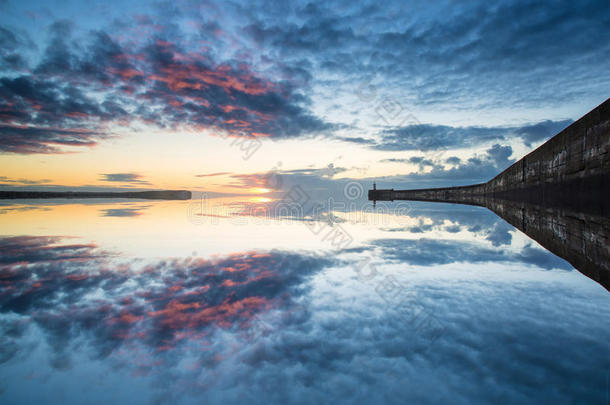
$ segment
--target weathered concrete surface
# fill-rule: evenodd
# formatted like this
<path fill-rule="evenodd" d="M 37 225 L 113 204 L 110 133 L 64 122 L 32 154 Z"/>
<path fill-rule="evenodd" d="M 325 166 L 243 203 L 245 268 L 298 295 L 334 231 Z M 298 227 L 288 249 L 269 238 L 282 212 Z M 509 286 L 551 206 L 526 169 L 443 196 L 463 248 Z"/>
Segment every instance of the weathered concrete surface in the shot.
<path fill-rule="evenodd" d="M 580 271 L 609 288 L 610 264 L 609 220 L 610 216 L 610 98 L 596 108 L 488 182 L 471 186 L 407 190 L 369 190 L 369 200 L 377 201 L 410 200 L 446 202 L 484 206 L 493 211 L 555 254 L 567 260 Z"/>

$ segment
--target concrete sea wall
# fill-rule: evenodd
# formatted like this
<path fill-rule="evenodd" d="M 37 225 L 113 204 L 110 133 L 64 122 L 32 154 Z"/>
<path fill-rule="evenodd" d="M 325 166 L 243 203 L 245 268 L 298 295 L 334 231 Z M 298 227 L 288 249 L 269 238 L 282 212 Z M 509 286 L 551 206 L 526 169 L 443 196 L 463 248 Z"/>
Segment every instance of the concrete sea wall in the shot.
<path fill-rule="evenodd" d="M 398 200 L 412 200 L 456 203 L 482 206 L 488 208 L 555 254 L 565 259 L 577 269 L 610 290 L 610 98 L 596 108 L 486 183 L 457 187 L 405 190 L 369 190 L 369 200 L 389 201 Z"/>
<path fill-rule="evenodd" d="M 559 206 L 582 212 L 610 217 L 610 98 L 596 108 L 530 153 L 488 182 L 471 186 L 425 189 L 403 190 L 369 190 L 369 200 L 413 200 L 436 201 L 483 205 L 486 198 L 497 198 L 518 201 L 524 201 L 545 206 Z"/>

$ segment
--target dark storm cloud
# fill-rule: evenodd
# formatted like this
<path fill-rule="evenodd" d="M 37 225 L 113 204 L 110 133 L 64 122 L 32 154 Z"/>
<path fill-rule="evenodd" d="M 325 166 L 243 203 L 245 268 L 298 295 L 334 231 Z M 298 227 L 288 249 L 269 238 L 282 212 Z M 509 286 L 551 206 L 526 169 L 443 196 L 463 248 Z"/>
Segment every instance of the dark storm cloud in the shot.
<path fill-rule="evenodd" d="M 111 28 L 91 30 L 85 36 L 74 21 L 60 20 L 50 25 L 40 58 L 23 59 L 24 51 L 33 47 L 30 39 L 13 28 L 3 27 L 0 34 L 2 65 L 12 73 L 2 77 L 0 115 L 8 141 L 0 143 L 0 150 L 17 153 L 55 153 L 63 144 L 61 131 L 72 131 L 72 138 L 84 138 L 72 145 L 93 145 L 110 133 L 108 126 L 144 122 L 161 128 L 224 131 L 233 136 L 282 138 L 327 135 L 345 125 L 331 124 L 310 111 L 314 85 L 330 98 L 346 87 L 354 87 L 371 77 L 379 94 L 403 88 L 412 95 L 408 100 L 418 106 L 442 104 L 459 108 L 494 106 L 554 106 L 567 100 L 604 99 L 593 95 L 608 92 L 604 61 L 610 53 L 609 13 L 601 0 L 578 3 L 559 1 L 551 5 L 524 1 L 501 2 L 495 7 L 472 3 L 448 6 L 415 4 L 416 10 L 405 10 L 400 3 L 383 5 L 342 4 L 332 8 L 316 2 L 303 5 L 233 4 L 223 11 L 241 16 L 236 24 L 223 25 L 221 7 L 211 4 L 205 7 L 190 4 L 156 7 L 155 14 L 127 16 L 112 23 Z M 359 136 L 340 138 L 383 150 L 408 150 L 440 147 L 465 147 L 485 141 L 500 141 L 514 136 L 529 145 L 555 134 L 564 121 L 546 121 L 509 132 L 491 128 L 456 128 L 427 125 L 408 128 L 387 128 L 379 142 Z M 186 21 L 190 28 L 187 36 L 180 19 L 191 15 L 203 17 Z M 227 58 L 225 50 L 231 48 L 232 56 Z M 48 131 L 49 143 L 41 131 Z"/>
<path fill-rule="evenodd" d="M 0 79 L 0 93 L 4 107 L 2 111 L 2 119 L 10 125 L 17 126 L 21 120 L 23 125 L 28 124 L 47 125 L 54 126 L 63 125 L 69 129 L 78 123 L 88 124 L 83 118 L 91 117 L 92 119 L 107 120 L 125 115 L 125 111 L 121 111 L 107 99 L 101 102 L 85 94 L 82 89 L 68 82 L 59 83 L 30 76 L 21 76 L 14 78 L 8 78 L 4 77 Z"/>
<path fill-rule="evenodd" d="M 409 157 L 409 162 L 412 163 L 417 164 L 421 166 L 433 166 L 436 164 L 430 160 L 426 159 L 422 157 L 411 157 L 410 159 Z"/>
<path fill-rule="evenodd" d="M 105 120 L 117 115 L 117 111 L 112 105 L 105 102 L 99 104 L 80 90 L 67 83 L 62 84 L 42 79 L 36 79 L 31 76 L 20 76 L 15 78 L 0 77 L 0 136 L 1 134 L 0 151 L 18 153 L 56 153 L 62 150 L 57 146 L 94 146 L 98 141 L 108 138 L 110 134 L 95 124 L 84 119 L 86 117 L 92 117 L 94 121 Z"/>
<path fill-rule="evenodd" d="M 318 257 L 278 252 L 265 253 L 245 252 L 207 261 L 199 258 L 171 259 L 146 264 L 135 269 L 136 263 L 122 263 L 93 245 L 81 244 L 64 244 L 60 237 L 14 237 L 0 239 L 0 311 L 4 314 L 12 313 L 31 317 L 46 334 L 55 353 L 56 367 L 69 368 L 69 347 L 79 336 L 88 338 L 98 357 L 105 357 L 126 341 L 137 342 L 165 351 L 180 345 L 185 336 L 199 337 L 208 329 L 217 327 L 238 329 L 249 322 L 254 314 L 274 308 L 290 307 L 291 301 L 305 292 L 304 280 L 334 261 Z M 97 291 L 104 293 L 102 298 L 92 300 L 85 297 Z M 15 352 L 11 350 L 4 357 L 8 358 Z"/>
<path fill-rule="evenodd" d="M 284 62 L 308 58 L 314 61 L 315 72 L 340 72 L 342 76 L 359 82 L 376 75 L 376 85 L 390 87 L 399 86 L 413 91 L 416 104 L 423 105 L 443 104 L 487 108 L 486 102 L 496 105 L 555 105 L 567 98 L 587 97 L 587 91 L 593 92 L 598 102 L 606 98 L 610 82 L 604 78 L 605 61 L 610 54 L 610 32 L 607 28 L 610 16 L 603 0 L 593 0 L 576 3 L 568 1 L 541 3 L 530 0 L 500 2 L 494 6 L 473 2 L 455 4 L 411 3 L 408 8 L 399 2 L 388 2 L 383 5 L 342 4 L 331 7 L 318 2 L 283 7 L 282 14 L 294 18 L 277 18 L 278 9 L 271 9 L 255 2 L 247 10 L 255 16 L 255 22 L 247 27 L 245 32 L 258 44 L 268 51 L 268 55 Z M 599 43 L 589 38 L 599 38 Z"/>
<path fill-rule="evenodd" d="M 136 121 L 143 122 L 163 128 L 184 128 L 197 131 L 206 129 L 226 131 L 230 136 L 282 138 L 316 134 L 331 131 L 335 126 L 324 122 L 308 112 L 309 98 L 287 80 L 272 82 L 255 73 L 246 63 L 235 61 L 215 62 L 211 54 L 185 50 L 177 33 L 159 32 L 151 40 L 126 48 L 104 31 L 93 31 L 85 41 L 72 35 L 73 23 L 65 20 L 50 25 L 49 42 L 39 63 L 34 69 L 34 75 L 8 76 L 0 77 L 0 117 L 2 121 L 0 150 L 17 153 L 56 153 L 61 145 L 92 145 L 109 134 L 108 126 L 112 124 L 127 126 Z M 8 30 L 4 36 L 8 42 L 14 38 Z"/>
<path fill-rule="evenodd" d="M 39 153 L 60 153 L 63 151 L 56 146 L 95 146 L 100 140 L 108 138 L 107 134 L 93 130 L 77 128 L 72 129 L 68 129 L 41 127 L 25 127 L 0 124 L 0 136 L 1 134 L 0 151 L 24 154 Z"/>
<path fill-rule="evenodd" d="M 491 148 L 487 150 L 487 154 L 495 166 L 500 168 L 503 167 L 507 167 L 514 162 L 514 159 L 509 159 L 513 152 L 511 146 L 502 146 L 498 144 L 494 144 Z"/>
<path fill-rule="evenodd" d="M 60 131 L 89 131 L 72 135 L 85 138 L 74 145 L 93 145 L 109 133 L 109 125 L 142 122 L 162 128 L 225 131 L 231 136 L 283 138 L 327 135 L 347 125 L 330 123 L 311 112 L 314 85 L 322 92 L 319 100 L 358 85 L 372 77 L 378 95 L 403 89 L 411 95 L 408 102 L 421 107 L 443 103 L 454 109 L 495 107 L 556 106 L 569 100 L 603 100 L 610 84 L 605 78 L 605 61 L 610 53 L 609 13 L 600 0 L 577 4 L 561 0 L 551 5 L 524 0 L 500 2 L 496 7 L 473 3 L 455 5 L 415 4 L 413 11 L 396 2 L 383 5 L 342 4 L 332 8 L 321 3 L 275 5 L 234 3 L 229 6 L 184 4 L 158 7 L 149 15 L 126 16 L 113 22 L 110 28 L 92 30 L 85 36 L 74 21 L 61 20 L 51 24 L 40 58 L 28 58 L 37 62 L 28 66 L 22 55 L 32 42 L 14 28 L 4 27 L 0 33 L 2 63 L 12 72 L 2 78 L 0 113 L 3 134 L 10 130 L 12 134 L 2 151 L 18 153 L 55 153 L 62 145 Z M 556 133 L 566 121 L 546 121 L 510 131 L 491 128 L 457 128 L 428 125 L 384 130 L 379 141 L 355 135 L 341 139 L 383 150 L 404 150 L 467 147 L 480 143 L 518 137 L 529 145 Z M 22 131 L 24 127 L 38 131 L 57 130 L 50 142 Z M 227 13 L 241 16 L 231 24 L 222 24 Z M 187 21 L 188 34 L 181 19 L 192 15 L 197 17 Z M 26 93 L 25 82 L 38 91 Z"/>
<path fill-rule="evenodd" d="M 30 39 L 24 34 L 12 31 L 4 27 L 0 26 L 0 71 L 19 71 L 26 68 L 27 64 L 22 53 L 23 48 L 32 48 L 34 46 Z"/>
<path fill-rule="evenodd" d="M 448 148 L 467 147 L 486 142 L 503 139 L 506 132 L 498 128 L 457 128 L 445 126 L 425 125 L 411 125 L 406 127 L 386 130 L 381 133 L 381 140 L 372 148 L 380 150 L 396 151 L 409 150 L 425 150 L 443 148 Z"/>
<path fill-rule="evenodd" d="M 512 139 L 521 139 L 528 147 L 534 142 L 545 141 L 567 127 L 572 121 L 568 120 L 562 121 L 547 121 L 541 123 L 519 127 L 456 127 L 422 124 L 384 130 L 380 135 L 380 139 L 372 148 L 377 150 L 394 151 L 421 150 L 429 150 L 433 151 L 454 148 L 464 148 L 471 147 L 494 141 L 506 141 Z"/>
<path fill-rule="evenodd" d="M 524 143 L 529 146 L 533 143 L 545 141 L 554 134 L 558 133 L 565 128 L 571 123 L 571 120 L 554 122 L 549 120 L 515 129 L 516 134 L 523 139 Z"/>
<path fill-rule="evenodd" d="M 186 54 L 175 43 L 158 40 L 144 49 L 145 59 L 151 63 L 146 77 L 151 83 L 151 87 L 142 93 L 142 97 L 155 103 L 161 107 L 167 122 L 156 122 L 160 125 L 176 125 L 181 122 L 196 127 L 212 127 L 226 130 L 235 136 L 276 137 L 291 137 L 322 132 L 332 129 L 331 125 L 325 123 L 307 112 L 303 106 L 309 104 L 309 99 L 286 82 L 273 83 L 258 77 L 245 65 L 233 66 L 227 64 L 211 65 L 206 56 Z M 147 119 L 156 120 L 154 111 L 142 109 L 141 114 Z"/>

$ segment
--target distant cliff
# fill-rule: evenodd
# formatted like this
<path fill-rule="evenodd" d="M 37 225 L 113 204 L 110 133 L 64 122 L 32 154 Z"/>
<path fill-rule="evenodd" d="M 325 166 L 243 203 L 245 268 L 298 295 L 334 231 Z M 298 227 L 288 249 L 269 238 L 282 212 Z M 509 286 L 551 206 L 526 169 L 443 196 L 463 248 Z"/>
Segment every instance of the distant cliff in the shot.
<path fill-rule="evenodd" d="M 158 190 L 156 191 L 128 192 L 86 192 L 68 191 L 64 192 L 44 191 L 0 191 L 0 199 L 55 199 L 59 198 L 64 199 L 103 198 L 119 198 L 142 199 L 175 200 L 190 200 L 192 195 L 190 191 L 182 190 Z"/>

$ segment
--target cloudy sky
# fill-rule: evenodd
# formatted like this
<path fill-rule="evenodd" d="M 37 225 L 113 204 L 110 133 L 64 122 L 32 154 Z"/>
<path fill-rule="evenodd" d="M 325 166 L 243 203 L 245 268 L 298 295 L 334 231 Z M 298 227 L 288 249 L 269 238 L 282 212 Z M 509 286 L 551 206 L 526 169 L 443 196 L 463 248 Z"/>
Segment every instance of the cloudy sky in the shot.
<path fill-rule="evenodd" d="M 192 201 L 88 201 L 4 202 L 0 209 L 0 403 L 297 403 L 606 403 L 610 390 L 608 291 L 490 212 L 479 207 L 403 202 L 370 206 L 364 192 L 376 179 L 379 187 L 408 188 L 485 182 L 609 97 L 610 9 L 605 1 L 337 1 L 142 1 L 0 0 L 0 189 L 186 189 L 199 192 Z M 305 212 L 280 211 L 293 201 Z M 339 228 L 346 239 L 328 237 Z"/>
<path fill-rule="evenodd" d="M 327 184 L 351 178 L 399 187 L 462 184 L 485 181 L 605 100 L 610 93 L 610 11 L 605 1 L 500 1 L 492 3 L 439 1 L 379 2 L 375 1 L 307 2 L 215 1 L 129 2 L 97 1 L 5 1 L 0 1 L 0 184 L 3 188 L 38 187 L 181 188 L 221 193 L 267 193 L 276 187 L 256 180 L 273 169 L 304 184 Z"/>

